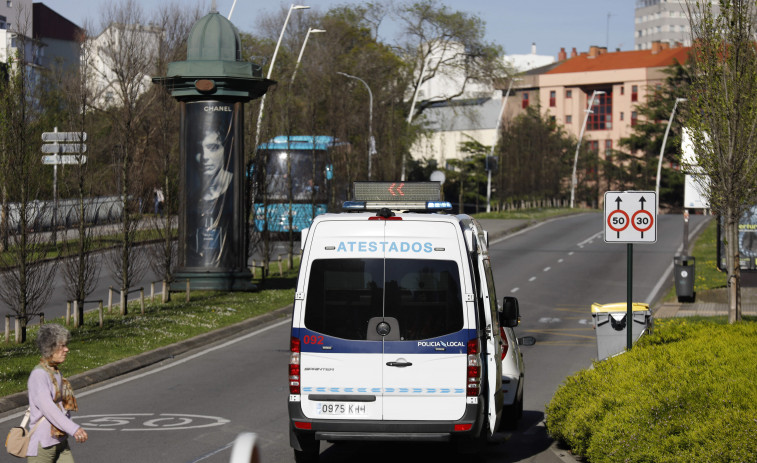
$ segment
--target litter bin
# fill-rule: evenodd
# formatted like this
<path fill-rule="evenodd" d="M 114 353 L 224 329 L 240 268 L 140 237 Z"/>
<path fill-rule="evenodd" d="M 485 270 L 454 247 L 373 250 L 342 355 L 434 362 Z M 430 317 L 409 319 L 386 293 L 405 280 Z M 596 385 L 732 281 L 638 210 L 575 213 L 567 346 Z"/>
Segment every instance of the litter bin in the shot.
<path fill-rule="evenodd" d="M 625 351 L 627 346 L 627 302 L 604 304 L 592 303 L 591 309 L 597 341 L 598 360 L 602 360 L 619 354 Z M 633 322 L 632 334 L 634 343 L 648 330 L 651 314 L 648 303 L 632 303 L 633 316 Z"/>
<path fill-rule="evenodd" d="M 674 256 L 674 278 L 676 294 L 679 302 L 693 302 L 695 299 L 694 284 L 695 278 L 695 258 L 692 256 Z"/>

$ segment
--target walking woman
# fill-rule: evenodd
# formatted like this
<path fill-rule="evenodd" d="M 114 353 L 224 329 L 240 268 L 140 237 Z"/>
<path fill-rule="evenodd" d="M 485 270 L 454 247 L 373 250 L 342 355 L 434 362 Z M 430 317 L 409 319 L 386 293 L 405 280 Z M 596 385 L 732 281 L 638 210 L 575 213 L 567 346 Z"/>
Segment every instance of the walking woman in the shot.
<path fill-rule="evenodd" d="M 88 438 L 86 431 L 70 419 L 70 411 L 77 411 L 77 404 L 70 383 L 62 376 L 58 368 L 66 359 L 69 350 L 67 346 L 70 336 L 69 331 L 59 324 L 45 324 L 40 327 L 37 342 L 41 355 L 41 361 L 31 372 L 28 382 L 28 387 L 30 414 L 30 428 L 34 428 L 36 423 L 43 420 L 32 435 L 27 453 L 28 463 L 73 463 L 74 459 L 69 448 L 67 436 L 72 436 L 81 444 Z"/>

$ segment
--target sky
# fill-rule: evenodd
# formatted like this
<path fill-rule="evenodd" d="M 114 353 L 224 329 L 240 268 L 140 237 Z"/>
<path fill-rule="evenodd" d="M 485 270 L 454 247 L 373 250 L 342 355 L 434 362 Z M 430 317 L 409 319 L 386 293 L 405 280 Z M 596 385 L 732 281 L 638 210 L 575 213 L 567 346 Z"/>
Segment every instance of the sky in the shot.
<path fill-rule="evenodd" d="M 634 45 L 634 0 L 437 0 L 451 9 L 478 16 L 486 22 L 486 41 L 501 45 L 507 54 L 529 54 L 535 42 L 537 54 L 556 56 L 562 46 L 569 53 L 574 46 L 578 52 L 587 51 L 591 45 L 607 46 L 609 50 L 632 50 Z M 284 2 L 273 0 L 237 0 L 230 20 L 241 32 L 253 32 L 257 26 L 256 17 L 288 8 L 296 0 Z M 66 18 L 80 26 L 88 20 L 99 25 L 101 5 L 111 0 L 34 0 L 40 1 Z M 335 6 L 360 4 L 365 2 L 354 0 L 302 0 L 302 4 L 310 6 L 312 10 L 324 12 Z M 388 22 L 379 28 L 379 36 L 391 44 L 397 30 Z M 228 17 L 235 0 L 216 0 L 219 13 Z M 136 0 L 148 16 L 161 0 Z M 174 0 L 191 7 L 203 1 L 210 8 L 211 0 Z M 308 15 L 308 10 L 299 10 L 292 13 Z"/>

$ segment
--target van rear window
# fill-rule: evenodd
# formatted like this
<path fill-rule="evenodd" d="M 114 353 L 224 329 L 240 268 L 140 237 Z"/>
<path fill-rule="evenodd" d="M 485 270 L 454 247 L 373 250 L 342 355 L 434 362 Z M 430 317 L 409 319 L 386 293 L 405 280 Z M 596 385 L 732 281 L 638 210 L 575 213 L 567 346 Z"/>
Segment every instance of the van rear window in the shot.
<path fill-rule="evenodd" d="M 364 340 L 368 338 L 368 321 L 373 317 L 393 317 L 398 321 L 401 340 L 415 340 L 428 339 L 453 333 L 462 329 L 464 322 L 458 267 L 454 261 L 408 259 L 321 259 L 312 261 L 305 312 L 305 326 L 309 329 L 326 335 L 355 340 Z"/>

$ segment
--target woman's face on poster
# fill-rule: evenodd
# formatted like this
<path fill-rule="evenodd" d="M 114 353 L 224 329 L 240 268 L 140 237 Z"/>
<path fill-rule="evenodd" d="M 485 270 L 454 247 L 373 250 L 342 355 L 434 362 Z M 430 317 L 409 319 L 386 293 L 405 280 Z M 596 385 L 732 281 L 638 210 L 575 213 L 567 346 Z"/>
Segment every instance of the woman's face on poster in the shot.
<path fill-rule="evenodd" d="M 206 134 L 201 143 L 202 149 L 198 156 L 200 163 L 201 161 L 203 173 L 207 176 L 211 176 L 217 173 L 222 168 L 224 161 L 224 147 L 219 133 L 214 131 Z"/>

